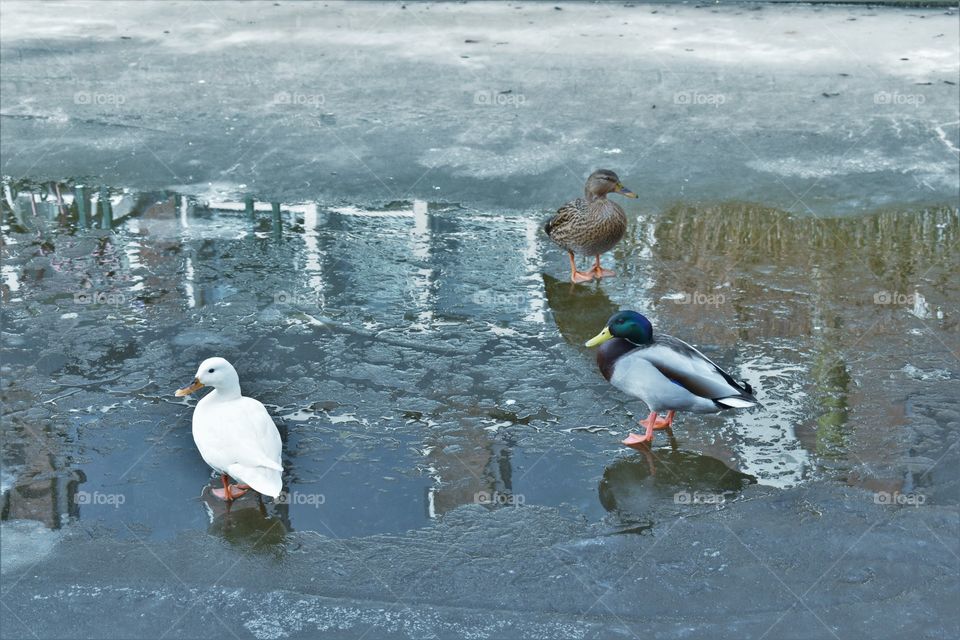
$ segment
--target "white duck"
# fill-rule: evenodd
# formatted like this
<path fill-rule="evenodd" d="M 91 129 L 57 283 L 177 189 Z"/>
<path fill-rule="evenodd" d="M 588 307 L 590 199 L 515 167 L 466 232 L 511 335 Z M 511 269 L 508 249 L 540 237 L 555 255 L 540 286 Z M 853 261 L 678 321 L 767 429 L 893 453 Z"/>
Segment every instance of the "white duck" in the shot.
<path fill-rule="evenodd" d="M 177 397 L 186 396 L 207 385 L 215 389 L 199 401 L 194 411 L 192 422 L 192 432 L 197 447 L 205 462 L 221 474 L 223 488 L 212 490 L 217 497 L 230 501 L 243 495 L 250 488 L 270 497 L 278 498 L 282 487 L 281 437 L 273 421 L 262 403 L 252 398 L 241 396 L 238 373 L 226 359 L 216 357 L 203 360 L 192 384 L 175 392 Z M 230 485 L 231 478 L 238 480 L 242 483 Z"/>

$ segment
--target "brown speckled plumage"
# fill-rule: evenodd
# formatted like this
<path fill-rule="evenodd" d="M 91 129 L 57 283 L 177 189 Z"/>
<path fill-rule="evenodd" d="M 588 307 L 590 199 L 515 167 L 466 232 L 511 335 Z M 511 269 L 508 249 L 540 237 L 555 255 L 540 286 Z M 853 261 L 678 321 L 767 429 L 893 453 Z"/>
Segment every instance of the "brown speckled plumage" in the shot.
<path fill-rule="evenodd" d="M 622 207 L 605 198 L 599 198 L 590 203 L 581 197 L 562 206 L 547 223 L 545 229 L 550 238 L 565 250 L 581 255 L 595 256 L 609 251 L 622 239 L 627 227 L 627 219 Z"/>
<path fill-rule="evenodd" d="M 597 256 L 610 250 L 617 244 L 626 232 L 627 218 L 623 209 L 617 204 L 607 199 L 606 195 L 611 192 L 617 192 L 629 197 L 637 197 L 622 185 L 614 172 L 607 170 L 598 170 L 589 177 L 585 186 L 585 196 L 566 203 L 546 223 L 544 229 L 548 236 L 563 249 L 580 255 Z"/>

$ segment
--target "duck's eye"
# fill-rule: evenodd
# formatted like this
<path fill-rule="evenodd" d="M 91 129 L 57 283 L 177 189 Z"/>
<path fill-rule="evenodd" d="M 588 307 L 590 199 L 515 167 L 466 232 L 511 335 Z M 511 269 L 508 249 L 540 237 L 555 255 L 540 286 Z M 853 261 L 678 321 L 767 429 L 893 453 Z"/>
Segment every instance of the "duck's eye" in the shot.
<path fill-rule="evenodd" d="M 212 368 L 208 370 L 208 373 L 214 373 L 214 369 Z"/>

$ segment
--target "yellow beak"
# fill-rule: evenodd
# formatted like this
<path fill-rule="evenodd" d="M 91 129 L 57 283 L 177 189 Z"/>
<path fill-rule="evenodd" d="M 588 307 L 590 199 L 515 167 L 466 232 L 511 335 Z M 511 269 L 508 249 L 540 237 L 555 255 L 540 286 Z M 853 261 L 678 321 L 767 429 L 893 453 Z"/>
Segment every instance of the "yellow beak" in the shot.
<path fill-rule="evenodd" d="M 599 345 L 614 337 L 610 332 L 609 327 L 605 327 L 599 334 L 586 342 L 584 346 L 590 347 L 594 347 Z"/>
<path fill-rule="evenodd" d="M 190 394 L 198 390 L 204 386 L 198 379 L 195 379 L 189 386 L 179 389 L 175 393 L 175 397 L 182 397 Z"/>

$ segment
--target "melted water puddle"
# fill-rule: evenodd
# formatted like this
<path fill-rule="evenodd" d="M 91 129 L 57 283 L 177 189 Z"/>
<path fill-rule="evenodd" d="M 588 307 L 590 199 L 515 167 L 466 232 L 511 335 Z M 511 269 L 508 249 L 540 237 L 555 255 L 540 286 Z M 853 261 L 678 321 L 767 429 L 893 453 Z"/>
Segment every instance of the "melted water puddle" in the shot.
<path fill-rule="evenodd" d="M 677 492 L 729 492 L 750 481 L 782 488 L 819 476 L 825 454 L 834 470 L 846 460 L 888 464 L 843 405 L 860 358 L 885 350 L 885 319 L 924 341 L 942 324 L 947 296 L 939 268 L 958 224 L 949 211 L 936 209 L 833 222 L 830 237 L 866 245 L 881 260 L 897 237 L 918 245 L 908 272 L 930 274 L 904 287 L 894 262 L 870 276 L 836 259 L 834 246 L 810 246 L 811 227 L 753 206 L 728 205 L 639 217 L 612 257 L 619 277 L 579 288 L 565 282 L 566 260 L 540 233 L 541 213 L 472 212 L 458 206 L 414 201 L 385 207 L 289 205 L 130 192 L 110 196 L 114 230 L 76 230 L 76 203 L 60 185 L 62 202 L 19 194 L 5 204 L 4 236 L 10 251 L 2 270 L 9 369 L 16 381 L 4 454 L 6 518 L 39 512 L 51 527 L 71 519 L 159 538 L 204 526 L 221 535 L 259 532 L 263 521 L 342 537 L 422 527 L 464 504 L 495 508 L 545 505 L 592 518 L 635 523 L 674 507 Z M 659 329 L 686 339 L 757 388 L 765 409 L 705 417 L 681 415 L 672 442 L 659 434 L 652 461 L 617 445 L 645 408 L 606 385 L 582 344 L 619 308 L 643 309 Z M 204 490 L 210 473 L 196 455 L 189 432 L 190 406 L 168 397 L 202 358 L 215 352 L 236 362 L 245 391 L 268 404 L 286 440 L 285 504 L 243 504 L 245 526 L 230 528 Z M 891 368 L 914 382 L 943 381 L 952 374 L 934 358 L 918 358 Z M 870 305 L 881 287 L 919 293 L 908 307 Z M 815 327 L 848 322 L 858 341 Z M 756 228 L 777 225 L 775 245 Z M 683 304 L 709 294 L 716 305 Z M 98 220 L 97 199 L 91 198 L 89 219 Z M 85 303 L 73 297 L 89 291 L 100 295 Z M 821 262 L 811 282 L 807 262 Z M 816 319 L 806 308 L 815 293 Z"/>

